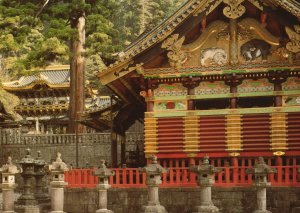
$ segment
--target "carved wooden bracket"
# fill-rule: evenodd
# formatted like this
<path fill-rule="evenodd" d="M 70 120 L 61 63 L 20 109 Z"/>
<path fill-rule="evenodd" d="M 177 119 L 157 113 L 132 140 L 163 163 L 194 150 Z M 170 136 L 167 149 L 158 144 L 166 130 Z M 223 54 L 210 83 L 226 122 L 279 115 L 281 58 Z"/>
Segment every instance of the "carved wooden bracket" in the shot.
<path fill-rule="evenodd" d="M 179 34 L 176 34 L 172 35 L 163 42 L 161 47 L 164 49 L 168 50 L 167 57 L 168 55 L 170 66 L 177 69 L 181 68 L 184 63 L 185 63 L 187 59 L 187 55 L 181 50 L 182 45 L 185 39 L 185 37 L 181 37 L 179 40 Z"/>
<path fill-rule="evenodd" d="M 294 27 L 295 31 L 290 28 L 286 26 L 285 29 L 287 33 L 290 40 L 291 41 L 287 43 L 286 48 L 290 51 L 294 53 L 296 53 L 300 52 L 300 25 L 295 25 Z"/>

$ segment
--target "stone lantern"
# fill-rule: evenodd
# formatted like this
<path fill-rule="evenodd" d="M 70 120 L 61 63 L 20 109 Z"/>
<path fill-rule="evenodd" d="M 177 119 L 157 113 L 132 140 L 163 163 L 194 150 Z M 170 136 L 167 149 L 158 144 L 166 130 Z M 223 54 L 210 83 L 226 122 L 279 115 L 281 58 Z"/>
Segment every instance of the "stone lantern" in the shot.
<path fill-rule="evenodd" d="M 3 165 L 0 169 L 0 173 L 2 174 L 2 182 L 1 186 L 3 197 L 3 208 L 1 212 L 4 213 L 14 213 L 14 190 L 17 186 L 17 184 L 15 182 L 15 175 L 23 171 L 21 170 L 23 169 L 18 169 L 17 166 L 13 165 L 11 156 L 10 158 L 9 156 L 8 159 L 7 164 Z"/>
<path fill-rule="evenodd" d="M 267 165 L 262 157 L 259 157 L 257 162 L 253 168 L 245 170 L 247 174 L 253 174 L 255 177 L 255 181 L 253 185 L 257 190 L 257 199 L 258 209 L 253 212 L 255 213 L 271 213 L 270 211 L 266 210 L 266 187 L 271 186 L 270 182 L 267 182 L 267 178 L 268 174 L 278 172 L 274 169 Z"/>
<path fill-rule="evenodd" d="M 41 158 L 41 153 L 39 150 L 37 153 L 38 157 L 35 159 L 35 163 L 34 167 L 35 173 L 36 187 L 35 196 L 39 203 L 44 203 L 49 201 L 49 197 L 48 194 L 44 193 L 43 190 L 44 188 L 43 179 L 46 174 L 45 167 L 47 163 Z"/>
<path fill-rule="evenodd" d="M 95 212 L 98 213 L 113 213 L 113 211 L 107 209 L 107 190 L 111 187 L 109 184 L 109 177 L 114 175 L 116 174 L 112 171 L 106 168 L 105 161 L 106 160 L 101 160 L 101 164 L 99 168 L 95 171 L 93 173 L 94 176 L 98 176 L 99 182 L 99 183 L 97 186 L 97 187 L 99 191 L 99 209 Z"/>
<path fill-rule="evenodd" d="M 55 161 L 50 165 L 49 166 L 49 170 L 51 174 L 51 180 L 50 184 L 51 190 L 51 213 L 63 213 L 64 199 L 64 188 L 67 184 L 69 184 L 64 181 L 64 172 L 69 170 L 66 164 L 62 161 L 61 157 L 61 153 L 57 153 L 57 157 Z"/>
<path fill-rule="evenodd" d="M 25 210 L 23 211 L 28 212 L 32 211 L 33 212 L 38 211 L 37 202 L 34 196 L 33 192 L 32 179 L 34 176 L 34 165 L 35 161 L 32 157 L 30 153 L 30 148 L 26 149 L 26 156 L 20 160 L 19 164 L 21 165 L 23 171 L 21 175 L 24 181 L 24 190 L 17 202 L 18 208 L 22 209 L 26 209 L 30 208 L 30 211 Z M 32 209 L 35 208 L 35 210 Z"/>
<path fill-rule="evenodd" d="M 143 212 L 146 213 L 167 213 L 164 206 L 160 205 L 159 199 L 158 186 L 162 183 L 161 178 L 161 174 L 163 173 L 167 173 L 168 171 L 158 164 L 157 159 L 157 158 L 154 154 L 152 157 L 152 162 L 145 167 L 141 169 L 141 171 L 146 173 L 146 184 L 148 188 L 148 203 L 147 205 L 143 207 Z"/>
<path fill-rule="evenodd" d="M 220 168 L 215 167 L 209 164 L 209 157 L 205 155 L 201 166 L 192 166 L 190 167 L 190 171 L 196 173 L 198 178 L 197 179 L 197 185 L 200 186 L 200 205 L 195 207 L 195 210 L 193 210 L 193 213 L 215 213 L 219 212 L 219 209 L 215 206 L 214 205 L 211 199 L 211 188 L 214 184 L 215 182 L 214 177 L 215 173 L 219 173 L 223 170 Z"/>

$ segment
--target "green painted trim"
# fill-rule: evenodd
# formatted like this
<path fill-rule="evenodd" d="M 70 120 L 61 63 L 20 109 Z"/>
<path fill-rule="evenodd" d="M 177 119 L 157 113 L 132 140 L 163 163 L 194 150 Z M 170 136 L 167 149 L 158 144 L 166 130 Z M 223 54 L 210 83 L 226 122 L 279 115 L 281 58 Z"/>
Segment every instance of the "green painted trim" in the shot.
<path fill-rule="evenodd" d="M 289 91 L 282 91 L 282 95 L 300 95 L 300 90 L 291 90 Z"/>
<path fill-rule="evenodd" d="M 289 68 L 271 68 L 267 70 L 268 72 L 277 71 L 291 71 L 291 69 Z"/>
<path fill-rule="evenodd" d="M 274 96 L 276 95 L 274 91 L 268 91 L 266 92 L 256 92 L 242 93 L 238 93 L 237 92 L 236 97 L 247 97 L 262 96 Z"/>
<path fill-rule="evenodd" d="M 152 115 L 149 117 L 154 117 L 158 118 L 163 117 L 180 117 L 191 116 L 216 115 L 239 114 L 243 115 L 244 114 L 262 114 L 278 112 L 287 112 L 285 113 L 292 112 L 300 112 L 300 107 L 298 106 L 292 106 L 288 107 L 279 107 L 259 108 L 252 108 L 232 109 L 205 110 L 183 111 L 169 111 L 151 112 L 147 112 L 145 113 L 146 117 L 150 115 Z"/>
<path fill-rule="evenodd" d="M 283 96 L 288 95 L 300 95 L 300 90 L 293 90 L 289 91 L 284 91 L 276 92 L 272 91 L 264 92 L 260 92 L 240 93 L 234 93 L 214 94 L 196 95 L 176 96 L 169 96 L 155 97 L 149 98 L 146 100 L 153 101 L 161 101 L 180 100 L 193 100 L 212 99 L 228 98 L 239 97 L 252 97 L 271 96 L 275 96 L 279 95 Z"/>
<path fill-rule="evenodd" d="M 222 71 L 222 74 L 227 74 L 240 73 L 245 73 L 248 71 L 246 70 L 226 70 Z"/>

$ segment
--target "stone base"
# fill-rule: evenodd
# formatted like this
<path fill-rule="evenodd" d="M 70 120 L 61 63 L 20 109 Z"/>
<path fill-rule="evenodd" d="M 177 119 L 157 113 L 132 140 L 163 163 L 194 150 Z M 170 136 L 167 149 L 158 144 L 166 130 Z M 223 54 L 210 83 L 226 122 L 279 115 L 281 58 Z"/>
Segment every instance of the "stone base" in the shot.
<path fill-rule="evenodd" d="M 61 211 L 51 211 L 48 213 L 65 213 L 67 212 Z"/>
<path fill-rule="evenodd" d="M 17 213 L 14 211 L 6 211 L 0 210 L 0 213 Z"/>
<path fill-rule="evenodd" d="M 152 206 L 143 206 L 143 211 L 141 212 L 146 213 L 167 213 L 167 211 L 166 211 L 164 206 L 159 205 L 156 205 Z"/>
<path fill-rule="evenodd" d="M 192 213 L 219 213 L 219 209 L 215 206 L 211 205 L 212 206 L 196 206 L 193 211 Z"/>
<path fill-rule="evenodd" d="M 100 209 L 95 212 L 97 213 L 113 213 L 113 211 L 106 209 L 107 210 Z"/>
<path fill-rule="evenodd" d="M 15 207 L 15 211 L 18 213 L 40 213 L 40 211 L 39 206 L 29 205 L 16 205 Z"/>
<path fill-rule="evenodd" d="M 267 210 L 256 210 L 252 213 L 273 213 Z"/>

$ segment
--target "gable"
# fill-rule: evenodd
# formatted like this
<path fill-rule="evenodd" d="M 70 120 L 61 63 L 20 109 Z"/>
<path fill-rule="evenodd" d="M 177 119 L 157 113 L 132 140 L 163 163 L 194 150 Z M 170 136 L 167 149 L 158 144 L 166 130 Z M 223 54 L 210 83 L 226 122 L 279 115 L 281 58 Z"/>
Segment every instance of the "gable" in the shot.
<path fill-rule="evenodd" d="M 291 70 L 298 69 L 300 65 L 299 44 L 299 34 L 297 24 L 299 24 L 300 12 L 299 2 L 293 1 L 283 1 L 271 0 L 267 1 L 251 0 L 244 0 L 232 1 L 228 0 L 200 1 L 193 0 L 188 2 L 167 20 L 148 34 L 140 38 L 129 47 L 118 61 L 99 74 L 100 80 L 103 84 L 107 85 L 123 99 L 131 99 L 131 97 L 142 102 L 137 96 L 142 89 L 141 78 L 168 78 L 224 74 L 234 72 L 262 72 L 274 69 L 287 69 Z"/>

